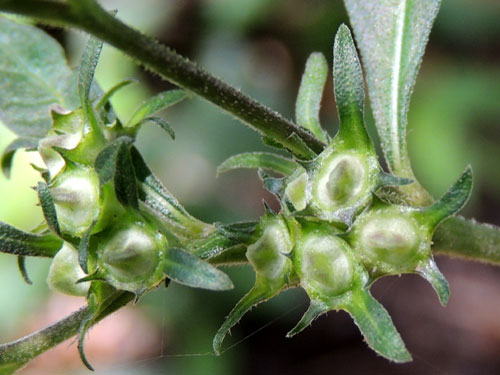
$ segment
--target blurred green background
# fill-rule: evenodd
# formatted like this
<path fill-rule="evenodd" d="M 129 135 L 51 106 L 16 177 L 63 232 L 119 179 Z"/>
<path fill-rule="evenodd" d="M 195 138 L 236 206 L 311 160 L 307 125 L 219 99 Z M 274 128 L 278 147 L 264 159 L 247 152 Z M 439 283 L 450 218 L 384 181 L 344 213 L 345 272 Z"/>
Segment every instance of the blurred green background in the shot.
<path fill-rule="evenodd" d="M 415 360 L 411 364 L 393 365 L 375 355 L 363 342 L 355 326 L 345 313 L 329 313 L 293 339 L 283 337 L 307 308 L 307 298 L 301 290 L 291 290 L 246 315 L 225 344 L 232 348 L 220 357 L 210 356 L 212 337 L 230 309 L 253 283 L 253 272 L 247 267 L 227 270 L 235 282 L 236 290 L 226 293 L 201 292 L 172 284 L 166 291 L 163 287 L 144 297 L 139 303 L 111 317 L 91 331 L 87 350 L 98 374 L 423 374 L 500 374 L 500 270 L 496 267 L 440 257 L 437 261 L 450 282 L 452 297 L 447 309 L 442 308 L 430 287 L 416 276 L 390 277 L 375 283 L 374 294 L 390 312 Z M 500 4 L 497 0 L 444 0 L 433 31 L 413 96 L 408 129 L 409 145 L 415 172 L 425 187 L 439 197 L 469 163 L 473 166 L 475 187 L 472 198 L 463 215 L 500 225 Z M 341 0 L 183 0 L 101 1 L 107 9 L 118 9 L 118 18 L 159 39 L 241 90 L 293 119 L 295 97 L 306 58 L 313 51 L 322 51 L 331 62 L 333 37 L 339 24 L 348 20 Z M 163 114 L 176 131 L 176 142 L 154 126 L 143 128 L 137 143 L 149 164 L 186 208 L 203 220 L 226 222 L 255 219 L 262 213 L 262 198 L 273 200 L 263 189 L 254 171 L 237 171 L 215 178 L 216 166 L 236 152 L 265 150 L 258 135 L 212 105 L 193 97 Z M 28 259 L 28 270 L 35 284 L 26 286 L 18 273 L 15 257 L 0 254 L 0 341 L 5 342 L 40 328 L 82 304 L 84 300 L 52 294 L 44 284 L 49 261 Z M 125 78 L 135 78 L 140 82 L 115 95 L 113 103 L 120 117 L 126 120 L 138 104 L 150 95 L 173 86 L 138 68 L 118 51 L 106 46 L 97 70 L 97 80 L 105 90 Z M 39 178 L 29 165 L 35 156 L 18 152 L 11 180 L 0 177 L 0 220 L 31 230 L 42 218 L 31 188 Z M 78 359 L 74 343 L 69 342 L 50 352 L 24 370 L 23 374 L 88 374 Z M 71 65 L 77 67 L 87 35 L 50 28 L 46 30 L 65 46 Z M 338 124 L 330 77 L 325 91 L 321 115 L 324 126 L 333 134 Z M 0 130 L 0 149 L 14 138 L 3 126 Z M 375 139 L 371 115 L 367 113 L 370 130 Z"/>

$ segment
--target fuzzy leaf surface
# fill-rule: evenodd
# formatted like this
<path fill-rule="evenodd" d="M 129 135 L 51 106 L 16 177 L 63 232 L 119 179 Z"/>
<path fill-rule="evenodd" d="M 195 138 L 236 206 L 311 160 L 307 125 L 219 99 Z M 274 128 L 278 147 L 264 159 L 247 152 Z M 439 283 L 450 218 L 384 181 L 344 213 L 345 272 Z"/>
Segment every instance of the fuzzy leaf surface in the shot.
<path fill-rule="evenodd" d="M 366 73 L 369 94 L 377 128 L 388 163 L 392 171 L 405 177 L 412 177 L 406 143 L 407 114 L 411 95 L 431 28 L 440 6 L 440 0 L 344 0 L 362 57 Z"/>
<path fill-rule="evenodd" d="M 51 233 L 49 232 L 41 235 L 25 232 L 5 223 L 0 222 L 0 252 L 23 256 L 53 257 L 62 246 L 63 241 Z"/>
<path fill-rule="evenodd" d="M 0 98 L 0 118 L 5 125 L 16 134 L 23 137 L 40 138 L 46 134 L 52 125 L 49 109 L 51 105 L 59 105 L 69 110 L 76 108 L 79 104 L 75 76 L 68 66 L 61 46 L 52 38 L 44 32 L 33 26 L 19 24 L 0 16 L 0 90 L 3 94 Z"/>
<path fill-rule="evenodd" d="M 324 56 L 320 53 L 312 53 L 307 60 L 305 70 L 303 74 L 296 103 L 296 120 L 298 124 L 309 130 L 320 140 L 325 143 L 328 143 L 328 136 L 322 128 L 320 124 L 319 117 L 320 106 L 324 88 L 326 82 L 328 71 L 328 65 Z"/>
<path fill-rule="evenodd" d="M 243 153 L 232 156 L 225 160 L 217 169 L 217 174 L 223 173 L 235 169 L 247 168 L 264 169 L 268 169 L 286 176 L 291 175 L 299 165 L 297 163 L 290 159 L 277 154 L 262 152 L 251 152 L 247 153 Z"/>
<path fill-rule="evenodd" d="M 170 248 L 166 250 L 166 259 L 164 269 L 165 274 L 171 279 L 179 283 L 192 287 L 213 290 L 228 290 L 234 288 L 230 279 L 226 274 L 210 264 L 203 261 L 194 255 L 184 250 L 177 248 Z"/>
<path fill-rule="evenodd" d="M 149 117 L 157 112 L 166 108 L 182 100 L 187 96 L 184 90 L 170 90 L 161 93 L 157 95 L 150 98 L 140 105 L 131 117 L 126 127 L 133 127 L 137 125 L 142 120 Z"/>
<path fill-rule="evenodd" d="M 352 300 L 345 309 L 351 314 L 369 346 L 378 353 L 388 359 L 393 361 L 402 363 L 411 361 L 411 356 L 408 352 L 388 313 L 380 303 L 372 297 L 368 291 L 360 291 L 353 296 Z"/>

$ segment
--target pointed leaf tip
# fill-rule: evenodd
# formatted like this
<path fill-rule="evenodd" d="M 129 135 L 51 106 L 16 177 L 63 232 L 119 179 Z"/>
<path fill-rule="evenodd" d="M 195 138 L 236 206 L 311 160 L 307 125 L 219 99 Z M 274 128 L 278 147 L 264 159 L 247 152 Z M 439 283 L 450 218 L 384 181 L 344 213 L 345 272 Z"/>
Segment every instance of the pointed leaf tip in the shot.
<path fill-rule="evenodd" d="M 330 310 L 330 308 L 322 303 L 311 301 L 310 305 L 308 309 L 304 314 L 301 319 L 293 329 L 289 331 L 286 335 L 287 338 L 290 338 L 299 333 L 306 328 L 316 319 L 321 315 L 326 312 Z"/>
<path fill-rule="evenodd" d="M 449 285 L 446 279 L 437 266 L 434 259 L 430 258 L 423 267 L 417 268 L 417 272 L 425 279 L 429 282 L 435 291 L 437 295 L 442 306 L 446 306 L 449 300 L 450 294 Z"/>
<path fill-rule="evenodd" d="M 268 169 L 286 176 L 291 175 L 298 166 L 298 164 L 292 160 L 277 154 L 265 152 L 250 152 L 248 153 L 243 153 L 231 156 L 222 163 L 217 169 L 217 175 L 236 169 L 244 168 L 261 169 Z"/>
<path fill-rule="evenodd" d="M 346 310 L 350 313 L 360 330 L 369 346 L 380 355 L 392 361 L 400 363 L 408 362 L 412 359 L 394 325 L 390 316 L 384 307 L 376 300 L 371 295 L 368 290 L 360 290 L 353 294 L 352 299 L 346 307 Z"/>
<path fill-rule="evenodd" d="M 440 200 L 433 205 L 423 210 L 423 215 L 429 219 L 429 224 L 433 229 L 446 218 L 459 212 L 466 204 L 471 194 L 473 183 L 471 166 L 468 166 L 459 178 L 443 196 Z"/>
<path fill-rule="evenodd" d="M 322 142 L 327 143 L 329 138 L 326 133 L 322 128 L 320 124 L 319 117 L 320 106 L 324 88 L 326 82 L 328 71 L 328 65 L 323 54 L 317 52 L 311 54 L 307 60 L 305 70 L 303 74 L 296 102 L 296 120 L 299 125 L 309 130 Z"/>
<path fill-rule="evenodd" d="M 137 126 L 140 122 L 142 120 L 160 111 L 169 107 L 186 98 L 188 96 L 184 90 L 177 89 L 175 90 L 169 90 L 158 94 L 148 99 L 140 105 L 132 115 L 125 127 L 130 128 Z"/>
<path fill-rule="evenodd" d="M 213 348 L 216 355 L 221 355 L 221 347 L 224 339 L 232 327 L 236 325 L 241 319 L 250 309 L 258 304 L 267 300 L 274 296 L 279 291 L 271 290 L 257 280 L 253 288 L 244 296 L 240 300 L 230 312 L 214 337 L 213 342 Z"/>
<path fill-rule="evenodd" d="M 363 59 L 369 95 L 377 129 L 383 150 L 391 170 L 399 174 L 410 169 L 406 140 L 407 115 L 411 95 L 432 26 L 440 5 L 440 0 L 411 1 L 367 0 L 343 0 Z"/>

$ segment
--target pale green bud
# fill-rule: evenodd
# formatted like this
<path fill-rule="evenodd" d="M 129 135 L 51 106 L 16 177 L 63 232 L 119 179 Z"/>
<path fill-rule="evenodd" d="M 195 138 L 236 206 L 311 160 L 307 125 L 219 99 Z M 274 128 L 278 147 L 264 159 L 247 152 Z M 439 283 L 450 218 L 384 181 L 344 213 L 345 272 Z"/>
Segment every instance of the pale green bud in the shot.
<path fill-rule="evenodd" d="M 49 271 L 47 281 L 48 284 L 51 289 L 65 294 L 76 296 L 85 296 L 90 286 L 90 282 L 75 283 L 80 279 L 86 276 L 86 275 L 81 268 L 78 261 L 78 254 L 75 248 L 65 241 L 62 247 L 55 256 L 52 261 Z"/>

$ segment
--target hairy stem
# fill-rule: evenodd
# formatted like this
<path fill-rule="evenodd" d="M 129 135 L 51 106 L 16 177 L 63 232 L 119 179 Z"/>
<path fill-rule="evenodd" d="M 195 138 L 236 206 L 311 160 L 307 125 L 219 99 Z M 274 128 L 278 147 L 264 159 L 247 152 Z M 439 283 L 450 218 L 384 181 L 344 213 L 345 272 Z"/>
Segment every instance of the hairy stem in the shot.
<path fill-rule="evenodd" d="M 0 345 L 0 374 L 3 375 L 11 374 L 23 367 L 31 360 L 53 347 L 77 334 L 82 321 L 86 318 L 89 312 L 88 307 L 83 307 L 62 320 L 46 328 L 10 343 Z M 96 323 L 125 305 L 134 298 L 134 294 L 126 292 L 117 292 L 114 300 L 96 319 L 93 323 Z"/>
<path fill-rule="evenodd" d="M 473 219 L 467 219 L 459 216 L 449 218 L 438 227 L 433 238 L 433 252 L 437 254 L 443 254 L 496 264 L 500 264 L 500 228 L 489 224 L 483 224 L 479 223 Z"/>
<path fill-rule="evenodd" d="M 276 112 L 256 101 L 207 72 L 192 62 L 151 38 L 129 27 L 102 8 L 93 0 L 65 3 L 43 0 L 0 0 L 0 10 L 33 17 L 45 23 L 81 29 L 95 36 L 126 53 L 140 64 L 170 81 L 197 94 L 233 115 L 251 127 L 281 144 L 297 156 L 306 159 L 312 158 L 324 148 L 324 144 L 308 131 L 294 124 Z"/>

